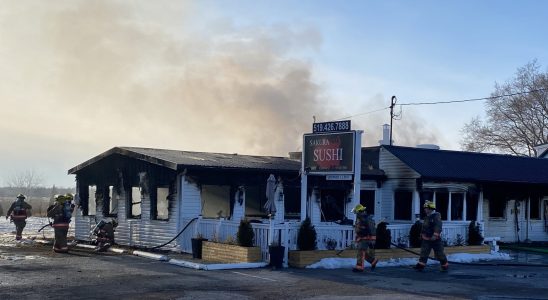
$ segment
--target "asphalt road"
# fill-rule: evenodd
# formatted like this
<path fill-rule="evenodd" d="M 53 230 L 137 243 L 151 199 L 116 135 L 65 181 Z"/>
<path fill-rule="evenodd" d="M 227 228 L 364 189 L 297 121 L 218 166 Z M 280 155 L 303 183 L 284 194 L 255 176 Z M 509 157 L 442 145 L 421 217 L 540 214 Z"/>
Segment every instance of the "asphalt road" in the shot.
<path fill-rule="evenodd" d="M 3 245 L 0 249 L 0 299 L 218 299 L 437 299 L 441 298 L 450 299 L 460 298 L 469 299 L 548 299 L 548 268 L 526 267 L 465 266 L 452 265 L 449 273 L 440 273 L 434 266 L 421 273 L 405 267 L 378 268 L 374 271 L 357 274 L 345 269 L 328 270 L 296 269 L 292 268 L 274 271 L 267 269 L 204 271 L 184 268 L 153 260 L 129 255 L 108 253 L 97 254 L 83 248 L 74 248 L 69 255 L 52 253 L 50 246 L 34 245 L 25 245 L 18 247 Z"/>

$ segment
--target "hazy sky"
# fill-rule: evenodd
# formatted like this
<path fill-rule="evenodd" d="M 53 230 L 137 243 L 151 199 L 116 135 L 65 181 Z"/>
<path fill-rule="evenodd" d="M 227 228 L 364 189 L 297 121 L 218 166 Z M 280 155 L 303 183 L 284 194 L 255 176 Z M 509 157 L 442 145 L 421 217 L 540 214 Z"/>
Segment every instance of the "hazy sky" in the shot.
<path fill-rule="evenodd" d="M 366 113 L 388 107 L 391 95 L 396 95 L 399 103 L 457 100 L 490 96 L 496 82 L 502 83 L 512 78 L 518 68 L 535 59 L 544 70 L 548 64 L 548 2 L 542 1 L 228 1 L 43 1 L 5 0 L 0 8 L 0 186 L 12 175 L 29 169 L 43 175 L 45 185 L 74 186 L 74 176 L 66 175 L 67 170 L 115 146 L 130 146 L 214 152 L 286 156 L 287 152 L 301 149 L 302 134 L 310 132 L 314 115 L 318 122 L 351 117 L 353 129 L 364 129 L 363 146 L 376 145 L 381 136 L 382 124 L 390 122 L 388 110 Z M 435 143 L 446 149 L 460 149 L 461 128 L 473 117 L 483 115 L 483 102 L 463 104 L 404 107 L 401 120 L 394 122 L 394 140 L 397 145 L 413 146 L 420 143 Z"/>

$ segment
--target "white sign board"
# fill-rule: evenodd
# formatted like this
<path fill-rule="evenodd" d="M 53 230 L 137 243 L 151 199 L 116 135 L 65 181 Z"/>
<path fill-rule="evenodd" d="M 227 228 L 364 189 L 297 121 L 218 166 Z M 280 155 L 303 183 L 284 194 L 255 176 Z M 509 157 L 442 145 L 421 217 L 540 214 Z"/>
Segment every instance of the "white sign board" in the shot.
<path fill-rule="evenodd" d="M 352 175 L 326 175 L 326 180 L 352 180 Z"/>

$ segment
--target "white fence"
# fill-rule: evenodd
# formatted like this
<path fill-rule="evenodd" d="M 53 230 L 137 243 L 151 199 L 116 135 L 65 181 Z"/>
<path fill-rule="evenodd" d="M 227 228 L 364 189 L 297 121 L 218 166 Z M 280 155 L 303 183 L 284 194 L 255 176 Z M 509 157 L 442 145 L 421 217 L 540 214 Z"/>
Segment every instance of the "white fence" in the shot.
<path fill-rule="evenodd" d="M 300 222 L 286 222 L 279 224 L 275 224 L 267 222 L 268 223 L 251 223 L 255 234 L 255 245 L 261 247 L 262 257 L 263 261 L 268 261 L 268 247 L 272 241 L 286 247 L 286 250 L 284 262 L 287 263 L 287 256 L 288 250 L 297 250 L 297 238 Z M 182 251 L 192 253 L 191 238 L 198 234 L 207 239 L 215 241 L 224 242 L 231 240 L 236 241 L 236 237 L 239 225 L 239 222 L 229 220 L 199 219 L 189 226 L 189 227 L 179 240 L 179 244 Z M 341 249 L 345 249 L 353 244 L 354 236 L 353 226 L 349 225 L 341 225 L 335 224 L 320 224 L 314 225 L 317 235 L 317 249 L 320 250 L 332 249 L 336 250 Z M 450 245 L 456 244 L 457 240 L 466 241 L 468 234 L 468 222 L 451 223 L 446 222 L 443 227 L 442 237 Z M 392 243 L 405 246 L 409 246 L 409 234 L 412 224 L 397 224 L 386 226 L 390 229 Z"/>

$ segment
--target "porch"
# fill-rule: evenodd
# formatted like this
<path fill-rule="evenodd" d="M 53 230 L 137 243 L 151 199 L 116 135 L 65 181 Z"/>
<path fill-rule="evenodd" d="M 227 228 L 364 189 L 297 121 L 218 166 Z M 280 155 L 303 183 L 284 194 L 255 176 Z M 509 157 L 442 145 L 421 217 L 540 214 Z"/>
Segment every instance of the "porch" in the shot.
<path fill-rule="evenodd" d="M 255 234 L 255 245 L 260 247 L 263 261 L 269 261 L 268 253 L 269 245 L 273 242 L 285 247 L 284 263 L 287 264 L 288 254 L 288 250 L 297 250 L 297 237 L 299 228 L 301 223 L 297 221 L 293 221 L 281 223 L 276 223 L 266 220 L 262 223 L 251 223 Z M 177 240 L 177 244 L 182 252 L 192 253 L 191 238 L 195 237 L 199 235 L 209 240 L 223 242 L 230 238 L 235 239 L 238 230 L 239 222 L 231 220 L 215 219 L 198 219 L 190 224 Z M 340 225 L 335 223 L 315 224 L 314 226 L 317 234 L 317 250 L 340 250 L 348 248 L 353 244 L 354 236 L 354 231 L 352 225 Z M 468 237 L 468 228 L 469 222 L 446 222 L 443 227 L 442 237 L 447 241 L 448 245 L 455 245 L 457 240 L 466 241 Z M 386 227 L 391 231 L 391 242 L 405 247 L 409 247 L 409 232 L 412 224 L 391 224 Z M 183 220 L 182 224 L 187 224 L 191 219 Z"/>

